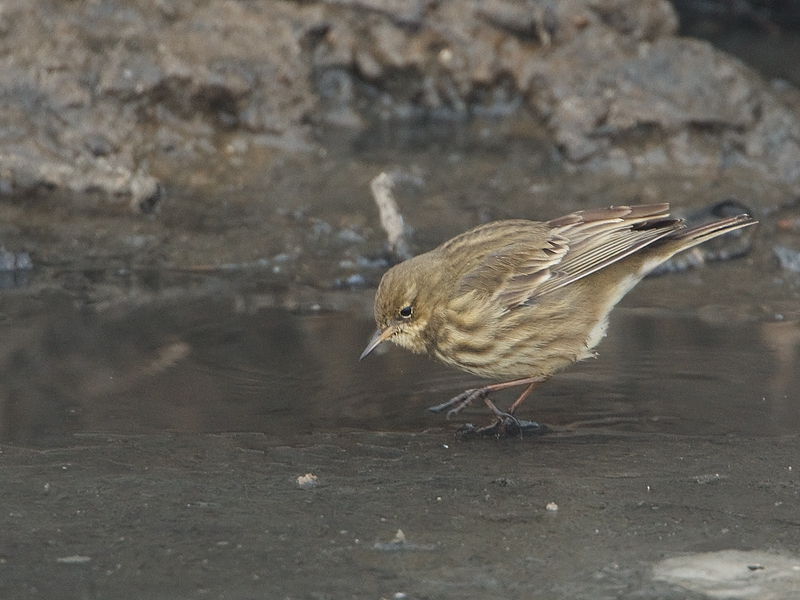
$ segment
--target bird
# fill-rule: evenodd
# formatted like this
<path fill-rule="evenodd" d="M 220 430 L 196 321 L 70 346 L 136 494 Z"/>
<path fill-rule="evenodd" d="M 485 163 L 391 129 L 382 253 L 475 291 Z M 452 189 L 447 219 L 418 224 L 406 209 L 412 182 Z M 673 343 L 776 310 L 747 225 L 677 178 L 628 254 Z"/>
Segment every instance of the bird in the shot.
<path fill-rule="evenodd" d="M 360 356 L 360 361 L 386 341 L 497 383 L 466 390 L 449 401 L 429 409 L 437 413 L 448 409 L 448 419 L 476 400 L 483 400 L 497 418 L 489 426 L 474 429 L 477 434 L 498 436 L 519 432 L 521 422 L 513 415 L 534 388 L 573 363 L 595 355 L 594 350 L 606 334 L 610 312 L 619 301 L 651 271 L 676 254 L 718 236 L 758 223 L 749 214 L 741 214 L 688 228 L 682 219 L 671 216 L 669 203 L 584 209 L 544 222 L 521 219 L 493 221 L 464 232 L 432 250 L 396 264 L 383 275 L 375 294 L 374 311 L 377 330 Z M 525 386 L 522 392 L 506 411 L 499 410 L 489 397 L 494 391 Z"/>

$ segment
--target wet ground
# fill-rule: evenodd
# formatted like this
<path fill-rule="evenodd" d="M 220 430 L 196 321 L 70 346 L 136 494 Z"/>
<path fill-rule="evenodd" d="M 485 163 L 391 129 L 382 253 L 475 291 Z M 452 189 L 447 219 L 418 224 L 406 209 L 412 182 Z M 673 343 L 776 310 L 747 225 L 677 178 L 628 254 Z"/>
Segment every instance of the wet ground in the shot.
<path fill-rule="evenodd" d="M 180 285 L 195 290 L 194 298 L 88 307 L 71 292 L 10 291 L 0 297 L 3 404 L 0 437 L 0 597 L 9 598 L 691 598 L 795 598 L 800 591 L 800 442 L 800 324 L 758 304 L 755 294 L 727 297 L 753 269 L 743 260 L 644 281 L 616 310 L 598 358 L 579 364 L 545 384 L 519 414 L 549 424 L 552 432 L 536 438 L 459 442 L 453 436 L 460 424 L 488 422 L 485 408 L 475 406 L 451 422 L 424 410 L 477 381 L 396 348 L 360 363 L 356 360 L 371 331 L 371 290 L 331 292 L 325 304 L 342 303 L 343 310 L 280 308 L 281 293 L 267 283 L 211 276 L 140 274 L 152 289 Z M 791 284 L 779 284 L 791 302 Z"/>

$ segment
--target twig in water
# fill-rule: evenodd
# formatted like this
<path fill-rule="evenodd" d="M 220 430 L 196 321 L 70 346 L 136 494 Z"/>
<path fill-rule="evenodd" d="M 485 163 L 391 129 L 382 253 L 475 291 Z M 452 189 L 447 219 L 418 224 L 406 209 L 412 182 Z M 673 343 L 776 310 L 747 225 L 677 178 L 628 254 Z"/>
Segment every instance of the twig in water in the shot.
<path fill-rule="evenodd" d="M 388 173 L 383 172 L 372 180 L 371 187 L 375 202 L 379 210 L 381 225 L 387 234 L 390 251 L 400 260 L 406 260 L 412 256 L 408 243 L 405 237 L 405 226 L 392 192 L 394 181 Z"/>

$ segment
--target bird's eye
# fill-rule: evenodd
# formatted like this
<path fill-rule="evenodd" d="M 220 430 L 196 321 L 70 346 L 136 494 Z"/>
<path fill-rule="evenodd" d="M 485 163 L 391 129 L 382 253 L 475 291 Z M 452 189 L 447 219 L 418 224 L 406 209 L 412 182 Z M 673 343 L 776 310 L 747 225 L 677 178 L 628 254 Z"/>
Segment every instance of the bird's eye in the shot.
<path fill-rule="evenodd" d="M 399 314 L 401 318 L 406 319 L 410 318 L 412 314 L 412 307 L 410 306 L 406 306 L 400 310 Z"/>

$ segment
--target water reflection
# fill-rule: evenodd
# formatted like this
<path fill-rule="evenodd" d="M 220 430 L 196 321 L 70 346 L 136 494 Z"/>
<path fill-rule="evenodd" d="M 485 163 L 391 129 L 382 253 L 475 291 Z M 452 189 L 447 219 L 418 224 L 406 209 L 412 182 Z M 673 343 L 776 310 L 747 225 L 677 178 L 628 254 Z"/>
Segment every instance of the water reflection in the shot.
<path fill-rule="evenodd" d="M 252 312 L 230 297 L 179 302 L 168 305 L 99 311 L 77 308 L 64 297 L 26 298 L 25 309 L 5 307 L 0 350 L 2 364 L 0 442 L 42 446 L 80 443 L 78 433 L 228 432 L 233 431 L 264 432 L 280 443 L 291 442 L 295 435 L 315 431 L 337 432 L 348 429 L 412 431 L 439 427 L 447 440 L 462 421 L 481 423 L 489 419 L 483 406 L 465 411 L 463 418 L 450 423 L 424 409 L 478 382 L 473 378 L 397 349 L 359 364 L 357 358 L 374 326 L 368 319 L 343 313 L 299 315 L 273 308 Z M 548 382 L 525 404 L 522 416 L 567 429 L 691 434 L 791 435 L 800 432 L 798 348 L 800 329 L 796 323 L 711 324 L 698 318 L 621 308 L 615 311 L 608 337 L 599 348 L 600 357 L 577 365 Z"/>

